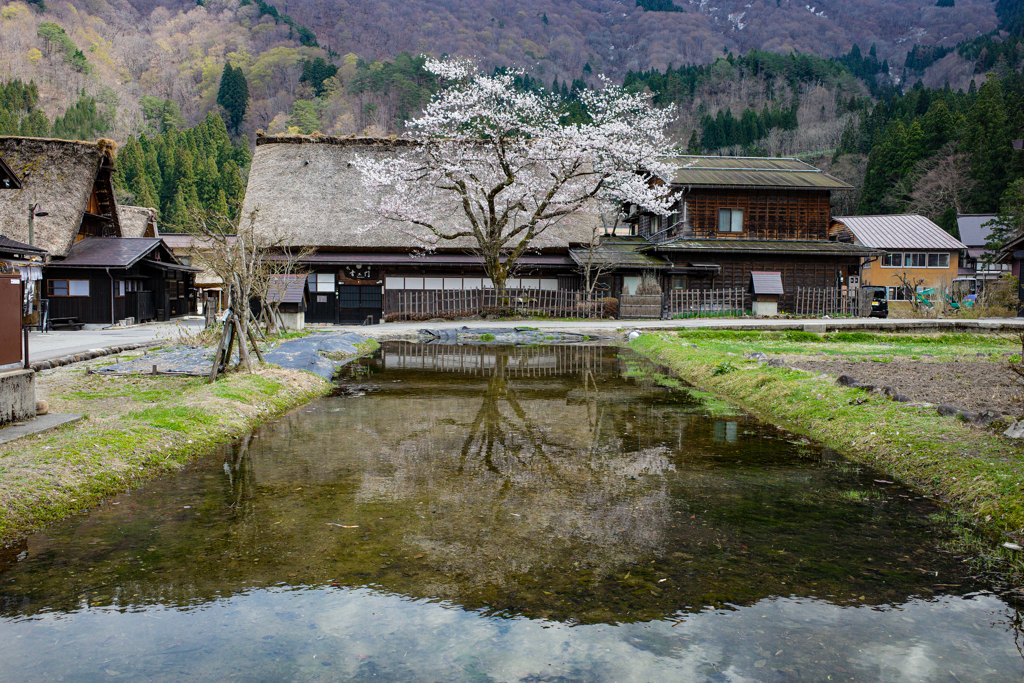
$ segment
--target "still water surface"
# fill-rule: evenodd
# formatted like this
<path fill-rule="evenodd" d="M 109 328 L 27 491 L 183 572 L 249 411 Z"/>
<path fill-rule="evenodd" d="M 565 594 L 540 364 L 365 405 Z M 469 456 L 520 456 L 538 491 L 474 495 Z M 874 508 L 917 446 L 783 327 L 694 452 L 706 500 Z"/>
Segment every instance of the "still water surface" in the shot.
<path fill-rule="evenodd" d="M 805 441 L 703 394 L 651 382 L 651 369 L 624 351 L 597 347 L 443 347 L 396 343 L 346 373 L 345 391 L 297 410 L 220 454 L 56 525 L 0 553 L 0 680 L 502 681 L 1020 681 L 1024 676 L 1018 612 L 941 545 L 946 536 L 934 503 Z"/>

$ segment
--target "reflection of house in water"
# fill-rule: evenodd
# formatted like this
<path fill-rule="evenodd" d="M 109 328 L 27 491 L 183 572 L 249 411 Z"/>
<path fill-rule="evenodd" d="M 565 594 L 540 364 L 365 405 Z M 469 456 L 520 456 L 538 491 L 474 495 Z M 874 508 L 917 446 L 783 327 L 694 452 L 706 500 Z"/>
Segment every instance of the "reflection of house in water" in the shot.
<path fill-rule="evenodd" d="M 609 355 L 607 349 L 597 346 L 573 346 L 565 345 L 534 347 L 518 347 L 471 345 L 459 346 L 427 345 L 410 342 L 397 342 L 386 345 L 381 355 L 383 367 L 388 370 L 423 370 L 484 376 L 535 377 L 608 371 L 614 369 L 615 357 Z"/>
<path fill-rule="evenodd" d="M 738 423 L 734 421 L 727 421 L 715 420 L 713 428 L 713 437 L 715 442 L 727 442 L 734 443 L 738 441 Z"/>

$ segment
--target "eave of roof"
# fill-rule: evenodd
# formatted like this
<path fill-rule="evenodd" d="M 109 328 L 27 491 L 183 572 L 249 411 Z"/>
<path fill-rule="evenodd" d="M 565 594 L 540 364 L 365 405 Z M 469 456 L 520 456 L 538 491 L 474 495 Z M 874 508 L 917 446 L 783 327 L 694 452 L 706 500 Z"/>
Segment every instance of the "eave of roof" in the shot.
<path fill-rule="evenodd" d="M 650 245 L 647 250 L 658 252 L 679 252 L 688 251 L 697 252 L 742 254 L 749 253 L 769 253 L 773 254 L 870 256 L 880 254 L 882 250 L 847 243 L 824 241 L 791 241 L 720 239 L 704 240 L 680 239 L 670 242 Z"/>
<path fill-rule="evenodd" d="M 607 266 L 626 268 L 662 269 L 672 265 L 661 259 L 643 252 L 641 249 L 650 246 L 649 242 L 641 237 L 621 237 L 613 236 L 602 239 L 598 245 L 592 250 L 586 248 L 569 250 L 569 255 L 577 265 L 589 264 L 594 267 Z"/>
<path fill-rule="evenodd" d="M 372 265 L 406 265 L 413 266 L 452 267 L 467 266 L 471 267 L 482 266 L 483 257 L 471 254 L 431 253 L 419 254 L 407 252 L 333 252 L 318 251 L 300 260 L 303 265 L 347 265 L 351 264 Z M 516 263 L 527 266 L 568 266 L 575 267 L 574 261 L 566 255 L 558 254 L 534 254 L 521 256 Z M 271 256 L 271 260 L 285 260 L 285 256 Z"/>
<path fill-rule="evenodd" d="M 798 190 L 853 190 L 852 186 L 806 163 L 793 158 L 724 157 L 681 156 L 667 158 L 668 163 L 676 163 L 677 167 L 671 180 L 672 184 L 690 187 L 697 186 L 705 188 L 785 189 Z"/>
<path fill-rule="evenodd" d="M 5 253 L 14 253 L 32 255 L 46 255 L 48 252 L 44 249 L 8 238 L 4 235 L 0 235 L 0 252 Z"/>

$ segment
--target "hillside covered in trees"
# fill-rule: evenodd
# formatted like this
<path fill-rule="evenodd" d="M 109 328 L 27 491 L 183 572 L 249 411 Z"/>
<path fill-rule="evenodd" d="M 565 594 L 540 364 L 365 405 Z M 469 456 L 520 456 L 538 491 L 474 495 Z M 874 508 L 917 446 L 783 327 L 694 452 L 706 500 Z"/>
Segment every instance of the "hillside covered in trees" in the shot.
<path fill-rule="evenodd" d="M 1016 175 L 1011 159 L 997 169 L 981 170 L 979 140 L 1003 140 L 1015 134 L 1021 104 L 1017 80 L 1024 57 L 1022 0 L 824 0 L 813 7 L 793 0 L 640 0 L 582 0 L 570 4 L 544 0 L 414 0 L 398 5 L 352 0 L 32 0 L 18 0 L 0 9 L 0 133 L 78 138 L 112 137 L 120 143 L 118 188 L 123 200 L 159 208 L 166 225 L 177 223 L 188 209 L 229 210 L 242 193 L 255 131 L 394 135 L 440 86 L 423 68 L 423 54 L 456 54 L 474 58 L 486 69 L 524 68 L 521 87 L 551 89 L 564 100 L 566 123 L 586 117 L 576 95 L 582 88 L 599 87 L 601 73 L 637 92 L 650 92 L 655 106 L 673 108 L 678 116 L 672 131 L 681 150 L 711 154 L 802 155 L 863 187 L 842 210 L 891 211 L 912 207 L 948 219 L 950 202 L 963 209 L 993 210 Z M 951 159 L 966 169 L 969 188 L 926 209 L 913 198 L 934 164 Z M 1005 116 L 980 134 L 969 126 L 996 100 Z"/>

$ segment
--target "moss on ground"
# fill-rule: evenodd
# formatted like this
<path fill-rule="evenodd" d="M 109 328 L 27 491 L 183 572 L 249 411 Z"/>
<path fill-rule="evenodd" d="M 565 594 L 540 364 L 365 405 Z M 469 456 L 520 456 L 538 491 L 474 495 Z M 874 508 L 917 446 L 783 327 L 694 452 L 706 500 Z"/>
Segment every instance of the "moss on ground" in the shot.
<path fill-rule="evenodd" d="M 203 454 L 290 409 L 329 392 L 331 383 L 309 373 L 265 367 L 252 374 L 232 373 L 211 385 L 201 378 L 144 375 L 112 376 L 85 373 L 87 364 L 76 364 L 37 376 L 37 394 L 49 402 L 52 412 L 84 414 L 83 421 L 0 446 L 0 542 L 7 542 L 161 474 L 177 470 L 190 459 Z"/>
<path fill-rule="evenodd" d="M 764 419 L 816 439 L 854 461 L 866 463 L 945 502 L 964 531 L 958 535 L 964 545 L 994 561 L 1010 561 L 1019 575 L 1024 568 L 1020 552 L 1001 550 L 1007 534 L 1019 541 L 1024 535 L 1024 463 L 1020 444 L 992 428 L 973 427 L 955 418 L 938 416 L 935 409 L 912 407 L 857 389 L 838 386 L 833 378 L 785 368 L 773 368 L 741 356 L 750 351 L 813 353 L 825 345 L 842 354 L 878 354 L 878 337 L 885 337 L 899 355 L 926 347 L 946 356 L 973 355 L 978 349 L 998 351 L 1012 350 L 1010 340 L 981 335 L 942 335 L 932 338 L 875 334 L 870 341 L 857 336 L 855 342 L 817 338 L 807 342 L 790 341 L 783 335 L 737 331 L 646 334 L 629 345 L 632 349 L 667 367 L 699 388 L 734 400 Z M 981 535 L 988 540 L 983 546 L 977 540 Z"/>

